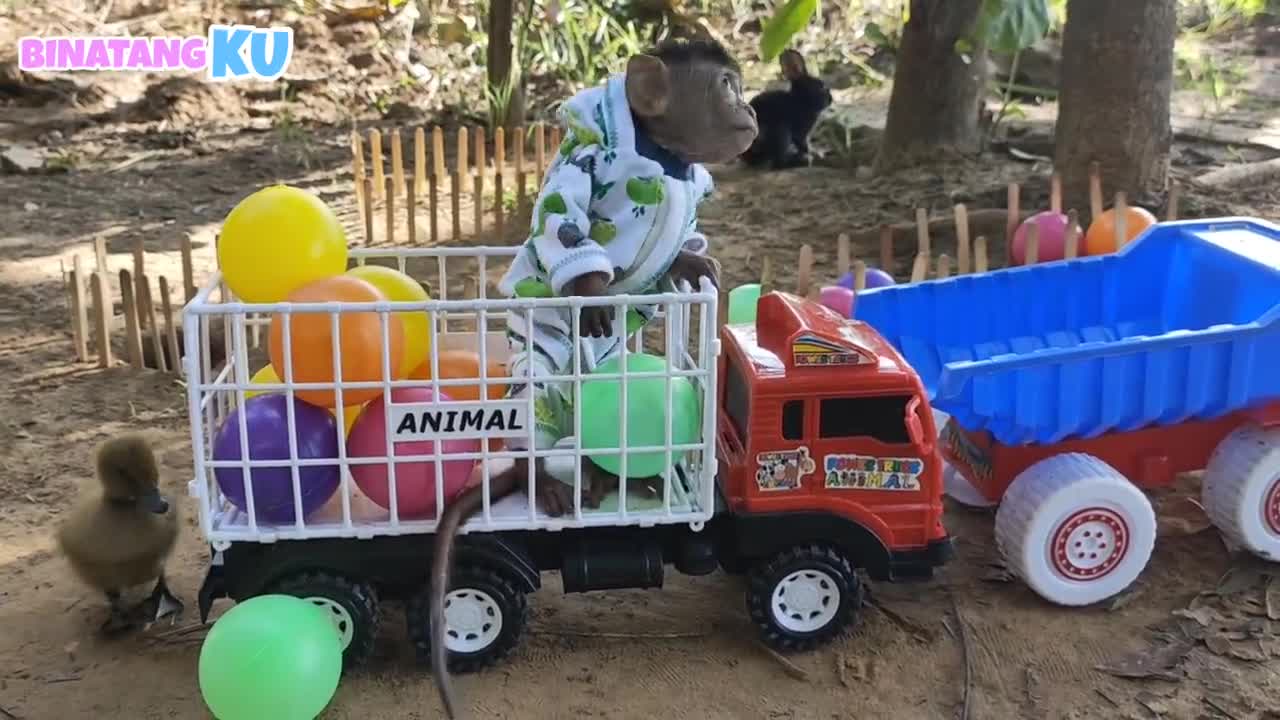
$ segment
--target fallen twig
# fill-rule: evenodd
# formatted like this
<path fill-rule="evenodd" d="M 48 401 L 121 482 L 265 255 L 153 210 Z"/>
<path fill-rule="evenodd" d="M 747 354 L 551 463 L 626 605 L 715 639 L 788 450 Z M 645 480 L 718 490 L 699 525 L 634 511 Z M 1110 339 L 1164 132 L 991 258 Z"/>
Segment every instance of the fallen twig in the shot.
<path fill-rule="evenodd" d="M 807 672 L 782 655 L 762 643 L 758 643 L 761 648 L 776 661 L 781 665 L 785 673 L 795 679 L 808 682 L 809 676 Z"/>
<path fill-rule="evenodd" d="M 959 720 L 968 720 L 970 713 L 972 689 L 973 685 L 973 669 L 972 656 L 969 646 L 967 626 L 954 593 L 949 587 L 948 592 L 958 627 L 957 633 L 961 649 L 964 666 L 964 682 L 962 698 L 962 703 Z"/>
<path fill-rule="evenodd" d="M 924 641 L 930 641 L 934 638 L 932 631 L 918 623 L 885 606 L 873 597 L 867 597 L 867 604 L 884 614 L 887 618 L 900 628 L 916 636 Z"/>
<path fill-rule="evenodd" d="M 82 676 L 75 674 L 66 674 L 68 675 L 63 675 L 46 678 L 46 684 L 55 684 L 80 681 Z"/>
<path fill-rule="evenodd" d="M 1195 182 L 1201 186 L 1225 189 L 1262 185 L 1276 178 L 1280 178 L 1280 158 L 1274 158 L 1264 161 L 1232 165 L 1205 173 L 1195 178 Z"/>
<path fill-rule="evenodd" d="M 1098 688 L 1094 688 L 1094 692 L 1114 707 L 1118 708 L 1120 707 L 1119 703 L 1108 695 L 1102 690 Z"/>
<path fill-rule="evenodd" d="M 1211 708 L 1231 720 L 1239 720 L 1239 718 L 1220 704 L 1209 697 L 1203 695 L 1202 701 Z"/>
<path fill-rule="evenodd" d="M 530 634 L 539 635 L 616 639 L 682 639 L 706 637 L 709 633 L 703 632 L 670 632 L 638 633 L 581 631 L 545 628 L 530 630 Z"/>
<path fill-rule="evenodd" d="M 2 706 L 0 706 L 0 714 L 4 715 L 9 720 L 23 720 L 23 718 Z"/>
<path fill-rule="evenodd" d="M 149 636 L 154 639 L 165 639 L 187 635 L 202 630 L 208 630 L 211 626 L 201 623 L 197 623 Z"/>
<path fill-rule="evenodd" d="M 835 657 L 837 678 L 841 685 L 846 688 L 851 687 L 846 666 L 847 659 L 844 652 L 838 652 Z"/>

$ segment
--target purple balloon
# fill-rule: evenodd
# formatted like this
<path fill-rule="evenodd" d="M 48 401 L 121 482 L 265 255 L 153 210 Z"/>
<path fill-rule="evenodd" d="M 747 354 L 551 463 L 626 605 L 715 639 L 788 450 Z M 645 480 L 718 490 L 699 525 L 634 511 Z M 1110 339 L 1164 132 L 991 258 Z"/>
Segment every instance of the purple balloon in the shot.
<path fill-rule="evenodd" d="M 865 287 L 868 289 L 888 286 L 896 284 L 892 276 L 888 273 L 878 268 L 868 267 L 866 271 L 865 280 Z M 845 274 L 838 280 L 837 285 L 851 289 L 854 289 L 854 274 L 851 272 Z"/>
<path fill-rule="evenodd" d="M 278 392 L 250 397 L 243 406 L 248 436 L 250 460 L 287 460 L 290 456 L 288 434 L 287 396 Z M 287 466 L 273 467 L 254 467 L 248 471 L 253 494 L 256 518 L 261 523 L 291 523 L 296 521 L 291 469 Z M 306 459 L 338 458 L 338 427 L 335 419 L 328 411 L 295 398 L 293 402 L 298 458 Z M 339 466 L 336 462 L 332 465 L 303 466 L 298 469 L 304 517 L 324 505 L 337 489 L 340 482 Z M 214 440 L 213 459 L 219 461 L 239 461 L 241 457 L 239 408 L 225 418 Z M 224 495 L 239 509 L 248 511 L 243 468 L 217 467 L 214 474 Z"/>

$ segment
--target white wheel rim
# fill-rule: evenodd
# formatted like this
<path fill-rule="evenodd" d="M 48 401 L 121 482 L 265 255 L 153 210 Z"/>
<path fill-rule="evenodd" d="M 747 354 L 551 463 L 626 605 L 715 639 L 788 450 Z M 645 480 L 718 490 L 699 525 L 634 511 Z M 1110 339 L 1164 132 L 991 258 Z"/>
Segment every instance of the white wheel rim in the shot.
<path fill-rule="evenodd" d="M 1110 574 L 1126 556 L 1130 542 L 1130 531 L 1125 518 L 1109 508 L 1094 507 L 1073 513 L 1057 527 L 1052 540 L 1052 558 L 1054 568 L 1063 576 L 1071 580 L 1084 581 L 1096 580 Z"/>
<path fill-rule="evenodd" d="M 450 592 L 445 599 L 445 645 L 448 650 L 458 653 L 475 653 L 483 650 L 496 641 L 502 629 L 503 619 L 501 608 L 492 596 L 480 590 L 464 588 Z"/>
<path fill-rule="evenodd" d="M 799 633 L 815 632 L 835 619 L 841 599 L 838 584 L 832 576 L 822 570 L 806 569 L 791 573 L 776 585 L 772 594 L 771 607 L 775 622 L 787 631 Z"/>
<path fill-rule="evenodd" d="M 347 609 L 341 604 L 327 597 L 314 596 L 303 599 L 324 610 L 333 623 L 339 634 L 342 651 L 346 650 L 352 641 L 355 633 L 355 623 Z"/>
<path fill-rule="evenodd" d="M 1272 536 L 1280 536 L 1280 477 L 1276 477 L 1269 485 L 1263 500 L 1262 515 L 1263 526 Z"/>

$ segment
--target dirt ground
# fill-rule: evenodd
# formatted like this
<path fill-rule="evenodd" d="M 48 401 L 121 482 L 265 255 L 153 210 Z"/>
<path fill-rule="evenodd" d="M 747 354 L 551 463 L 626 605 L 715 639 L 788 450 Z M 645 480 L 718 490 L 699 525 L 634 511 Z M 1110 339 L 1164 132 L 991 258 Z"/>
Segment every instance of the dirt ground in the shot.
<path fill-rule="evenodd" d="M 931 583 L 874 587 L 874 601 L 851 636 L 792 661 L 803 673 L 790 672 L 754 642 L 740 581 L 720 574 L 692 579 L 669 574 L 665 590 L 564 596 L 554 575 L 534 598 L 531 632 L 501 667 L 456 681 L 475 718 L 972 718 L 1279 718 L 1280 590 L 1264 565 L 1231 555 L 1191 501 L 1199 486 L 1192 476 L 1160 496 L 1161 538 L 1149 568 L 1133 590 L 1100 607 L 1072 610 L 1051 606 L 1002 571 L 992 537 L 992 513 L 949 506 L 946 521 L 957 542 L 958 557 Z M 311 26 L 311 49 L 299 52 L 299 73 L 334 77 L 327 89 L 300 90 L 282 127 L 280 106 L 253 88 L 231 89 L 156 77 L 80 78 L 74 91 L 58 80 L 37 103 L 0 103 L 0 138 L 55 146 L 71 167 L 60 173 L 0 176 L 0 526 L 0 719 L 207 718 L 196 681 L 197 641 L 142 635 L 107 642 L 94 633 L 106 613 L 103 601 L 76 582 L 54 549 L 51 532 L 82 482 L 91 481 L 92 447 L 117 432 L 140 429 L 153 433 L 172 496 L 183 498 L 192 467 L 184 390 L 172 377 L 120 367 L 104 370 L 74 362 L 60 264 L 76 253 L 92 265 L 92 237 L 108 236 L 111 268 L 128 267 L 134 239 L 143 238 L 153 273 L 178 279 L 177 249 L 184 233 L 192 234 L 201 273 L 210 267 L 217 223 L 240 198 L 263 184 L 282 181 L 312 188 L 333 205 L 355 233 L 347 133 L 324 123 L 346 119 L 340 109 L 357 94 L 332 30 Z M 783 285 L 793 284 L 797 247 L 813 243 L 820 277 L 834 273 L 836 234 L 853 233 L 856 257 L 875 258 L 874 227 L 908 218 L 918 205 L 941 217 L 958 200 L 975 209 L 1002 207 L 1006 182 L 1021 181 L 1029 204 L 1044 205 L 1047 166 L 994 153 L 935 171 L 869 179 L 846 168 L 818 167 L 769 175 L 717 168 L 718 196 L 700 220 L 732 284 L 755 277 L 767 252 Z M 390 608 L 377 655 L 369 668 L 345 678 L 324 718 L 436 718 L 442 713 L 429 677 L 413 663 L 398 608 Z M 1280 144 L 1205 141 L 1188 129 L 1180 137 L 1173 172 L 1183 179 L 1229 161 L 1280 155 Z M 1186 216 L 1245 214 L 1280 219 L 1280 190 L 1266 188 L 1226 193 L 1187 192 L 1182 201 Z M 208 557 L 188 500 L 182 538 L 170 569 L 171 585 L 189 605 L 184 623 L 196 621 L 195 597 Z M 1275 116 L 1280 94 L 1274 87 L 1256 88 L 1235 129 L 1256 136 L 1280 131 L 1255 119 Z M 0 59 L 13 36 L 75 21 L 32 12 L 21 20 L 0 15 Z M 1278 54 L 1273 47 L 1257 57 L 1273 85 Z M 897 273 L 904 274 L 911 249 L 899 242 Z M 419 112 L 394 122 L 413 125 L 438 121 Z M 884 103 L 862 99 L 872 126 Z M 934 244 L 946 252 L 951 236 L 944 231 Z"/>

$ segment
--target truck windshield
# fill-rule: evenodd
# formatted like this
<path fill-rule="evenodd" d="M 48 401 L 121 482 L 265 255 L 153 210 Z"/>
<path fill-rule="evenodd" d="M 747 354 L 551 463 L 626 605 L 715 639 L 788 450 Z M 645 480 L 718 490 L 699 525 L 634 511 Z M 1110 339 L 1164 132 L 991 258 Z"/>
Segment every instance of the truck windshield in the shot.
<path fill-rule="evenodd" d="M 826 398 L 820 402 L 820 422 L 819 433 L 821 438 L 870 437 L 888 444 L 907 444 L 911 442 L 905 424 L 906 408 L 913 396 L 907 395 Z"/>
<path fill-rule="evenodd" d="M 745 442 L 747 435 L 749 404 L 749 388 L 735 360 L 731 357 L 727 359 L 727 374 L 724 391 L 725 395 L 724 407 L 739 440 Z"/>

